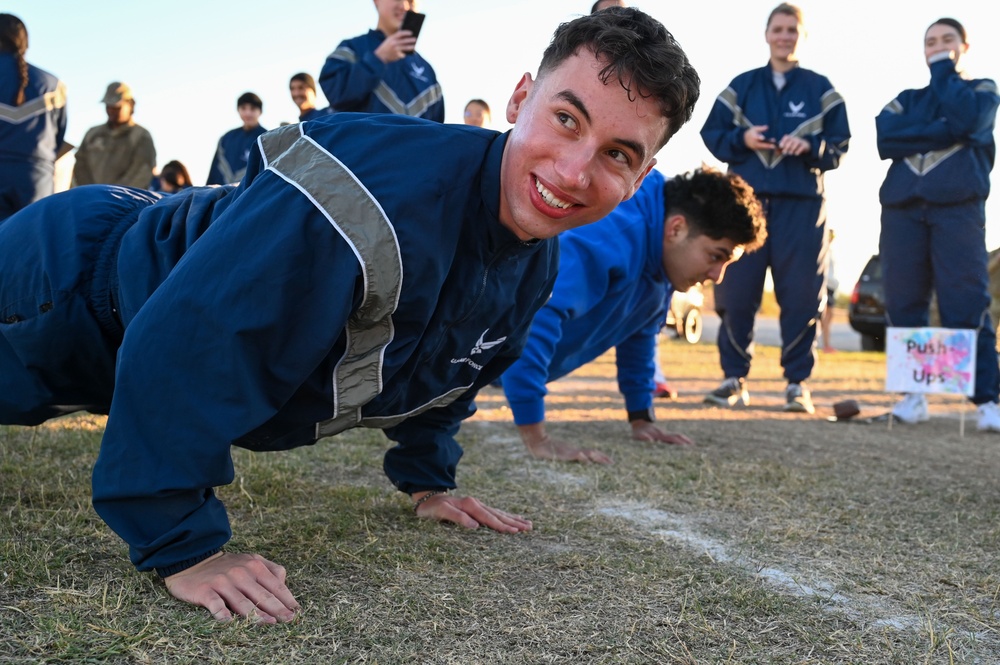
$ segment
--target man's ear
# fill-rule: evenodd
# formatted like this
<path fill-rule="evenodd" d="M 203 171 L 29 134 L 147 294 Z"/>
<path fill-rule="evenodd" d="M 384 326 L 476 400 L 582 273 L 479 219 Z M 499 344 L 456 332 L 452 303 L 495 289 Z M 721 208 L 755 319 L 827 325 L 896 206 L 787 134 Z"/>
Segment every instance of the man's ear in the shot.
<path fill-rule="evenodd" d="M 506 118 L 509 124 L 515 124 L 518 116 L 534 84 L 534 81 L 530 73 L 525 73 L 517 85 L 506 107 Z"/>
<path fill-rule="evenodd" d="M 685 239 L 689 232 L 689 226 L 686 217 L 680 213 L 674 213 L 667 216 L 664 223 L 664 233 L 665 239 L 669 242 L 674 242 Z"/>

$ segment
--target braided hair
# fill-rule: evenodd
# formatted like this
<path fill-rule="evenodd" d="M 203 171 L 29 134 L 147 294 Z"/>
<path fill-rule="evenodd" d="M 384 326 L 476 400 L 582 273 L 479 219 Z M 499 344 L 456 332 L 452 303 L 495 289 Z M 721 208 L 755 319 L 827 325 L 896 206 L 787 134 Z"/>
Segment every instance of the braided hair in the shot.
<path fill-rule="evenodd" d="M 16 16 L 0 12 L 0 52 L 6 52 L 13 53 L 17 64 L 20 83 L 14 102 L 14 106 L 19 106 L 25 102 L 25 93 L 28 83 L 28 64 L 24 57 L 28 47 L 28 35 L 24 23 Z"/>

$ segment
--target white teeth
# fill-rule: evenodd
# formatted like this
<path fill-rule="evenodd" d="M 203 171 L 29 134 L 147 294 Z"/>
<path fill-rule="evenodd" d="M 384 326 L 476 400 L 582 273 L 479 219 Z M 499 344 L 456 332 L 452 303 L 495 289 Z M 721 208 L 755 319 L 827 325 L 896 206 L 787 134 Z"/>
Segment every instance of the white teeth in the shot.
<path fill-rule="evenodd" d="M 556 197 L 542 185 L 540 181 L 536 179 L 536 188 L 539 193 L 547 204 L 551 206 L 563 209 L 567 209 L 572 206 L 572 204 L 561 200 Z"/>

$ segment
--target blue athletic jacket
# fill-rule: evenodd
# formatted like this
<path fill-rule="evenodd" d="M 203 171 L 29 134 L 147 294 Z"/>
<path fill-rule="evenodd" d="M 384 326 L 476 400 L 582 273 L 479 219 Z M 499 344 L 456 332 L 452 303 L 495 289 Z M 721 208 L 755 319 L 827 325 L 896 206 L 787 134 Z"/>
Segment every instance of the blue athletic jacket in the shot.
<path fill-rule="evenodd" d="M 727 163 L 731 171 L 738 173 L 752 186 L 758 195 L 817 198 L 824 195 L 823 172 L 839 167 L 842 156 L 847 152 L 850 133 L 844 101 L 826 77 L 804 68 L 796 67 L 785 73 L 786 83 L 780 92 L 776 89 L 770 64 L 738 75 L 718 97 L 701 131 L 701 135 L 707 147 L 717 159 Z M 771 150 L 752 151 L 744 143 L 743 136 L 747 128 L 767 124 L 766 136 L 779 140 L 787 134 L 810 141 L 810 151 L 799 157 L 788 157 Z"/>
<path fill-rule="evenodd" d="M 123 237 L 117 259 L 117 308 L 126 327 L 107 427 L 93 477 L 94 505 L 100 515 L 129 545 L 135 566 L 169 576 L 216 552 L 231 537 L 226 512 L 211 488 L 233 481 L 230 445 L 271 451 L 305 445 L 353 426 L 381 428 L 397 445 L 386 453 L 383 469 L 402 492 L 455 487 L 455 471 L 462 452 L 454 437 L 462 420 L 474 413 L 475 392 L 498 377 L 520 353 L 533 315 L 551 293 L 558 261 L 557 241 L 520 242 L 498 219 L 501 157 L 508 135 L 459 125 L 446 125 L 400 116 L 339 113 L 321 121 L 290 125 L 261 136 L 239 187 L 191 188 L 147 207 Z M 422 155 L 421 177 L 414 180 L 412 164 L 397 155 Z"/>
<path fill-rule="evenodd" d="M 318 119 L 334 113 L 335 112 L 330 106 L 322 108 L 314 108 L 299 116 L 299 121 L 302 122 Z"/>
<path fill-rule="evenodd" d="M 425 118 L 439 122 L 444 122 L 444 105 L 442 91 L 430 64 L 416 52 L 388 65 L 375 56 L 374 51 L 386 37 L 380 30 L 370 30 L 367 34 L 343 41 L 328 57 L 321 71 L 319 82 L 334 111 L 346 111 L 399 114 Z"/>
<path fill-rule="evenodd" d="M 210 169 L 206 185 L 215 185 L 234 184 L 239 182 L 245 174 L 249 156 L 255 145 L 257 137 L 265 133 L 266 129 L 259 125 L 251 130 L 245 130 L 241 127 L 226 132 L 220 139 Z"/>
<path fill-rule="evenodd" d="M 552 297 L 534 317 L 524 353 L 503 375 L 502 384 L 518 426 L 544 421 L 545 384 L 573 371 L 615 346 L 619 386 L 629 410 L 649 409 L 652 405 L 655 336 L 663 323 L 672 288 L 663 269 L 663 239 L 665 215 L 664 177 L 656 171 L 651 171 L 636 194 L 599 222 L 567 231 L 559 235 L 560 266 Z"/>
<path fill-rule="evenodd" d="M 995 159 L 994 126 L 999 100 L 996 82 L 988 79 L 964 79 L 956 72 L 954 63 L 945 53 L 930 65 L 931 85 L 918 90 L 905 90 L 889 103 L 876 118 L 877 142 L 880 158 L 892 160 L 880 191 L 880 201 L 884 206 L 899 207 L 921 202 L 936 204 L 950 204 L 988 197 L 990 189 L 990 173 Z"/>
<path fill-rule="evenodd" d="M 10 53 L 0 53 L 0 199 L 8 201 L 7 207 L 0 201 L 0 211 L 7 209 L 10 213 L 53 192 L 54 163 L 65 133 L 67 120 L 65 86 L 57 77 L 28 63 L 28 83 L 23 104 L 15 106 L 14 102 L 20 82 L 14 55 Z"/>

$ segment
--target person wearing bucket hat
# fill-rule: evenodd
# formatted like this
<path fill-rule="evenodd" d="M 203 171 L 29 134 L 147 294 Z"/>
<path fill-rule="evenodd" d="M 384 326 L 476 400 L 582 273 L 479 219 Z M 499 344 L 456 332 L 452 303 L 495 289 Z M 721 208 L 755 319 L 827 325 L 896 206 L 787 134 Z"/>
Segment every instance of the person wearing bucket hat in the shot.
<path fill-rule="evenodd" d="M 101 101 L 105 105 L 108 121 L 88 130 L 75 155 L 76 160 L 72 180 L 72 187 L 94 184 L 112 184 L 146 189 L 150 186 L 156 162 L 156 152 L 151 134 L 133 119 L 135 100 L 130 86 L 120 80 L 109 84 Z"/>

